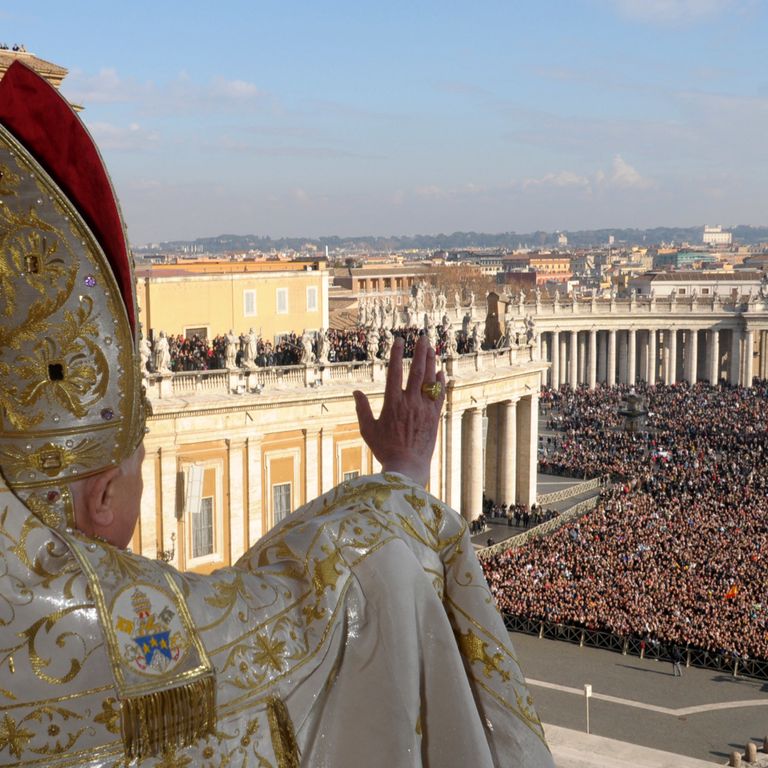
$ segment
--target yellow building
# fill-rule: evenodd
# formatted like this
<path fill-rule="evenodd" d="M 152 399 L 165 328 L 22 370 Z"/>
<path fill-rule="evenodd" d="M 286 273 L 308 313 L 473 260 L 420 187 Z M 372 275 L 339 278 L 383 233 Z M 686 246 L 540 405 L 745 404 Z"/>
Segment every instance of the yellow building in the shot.
<path fill-rule="evenodd" d="M 328 272 L 324 261 L 295 262 L 215 262 L 207 261 L 137 267 L 137 293 L 142 326 L 146 336 L 156 336 L 161 330 L 170 335 L 198 336 L 211 338 L 232 330 L 239 333 L 252 328 L 266 340 L 282 334 L 328 327 Z"/>
<path fill-rule="evenodd" d="M 343 481 L 380 469 L 359 433 L 352 391 L 359 388 L 369 395 L 375 413 L 381 408 L 388 365 L 379 360 L 362 363 L 341 363 L 238 371 L 192 372 L 163 377 L 150 374 L 146 382 L 154 413 L 148 420 L 141 519 L 131 544 L 133 550 L 150 557 L 163 556 L 181 569 L 204 573 L 235 562 L 250 546 L 293 510 Z M 539 381 L 545 366 L 532 359 L 528 349 L 484 351 L 446 361 L 447 395 L 427 488 L 471 520 L 482 512 L 483 491 L 496 500 L 532 504 L 536 496 L 536 446 Z M 403 376 L 407 377 L 410 360 L 403 362 Z"/>

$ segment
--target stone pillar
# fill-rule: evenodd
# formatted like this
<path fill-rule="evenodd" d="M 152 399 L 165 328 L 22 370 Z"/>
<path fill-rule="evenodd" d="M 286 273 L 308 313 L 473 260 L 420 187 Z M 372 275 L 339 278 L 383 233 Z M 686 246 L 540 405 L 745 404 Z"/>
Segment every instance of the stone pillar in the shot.
<path fill-rule="evenodd" d="M 333 488 L 335 484 L 334 469 L 334 450 L 333 431 L 331 427 L 323 427 L 321 433 L 321 464 L 322 468 L 321 481 L 321 489 L 323 493 Z"/>
<path fill-rule="evenodd" d="M 514 504 L 516 499 L 517 445 L 517 400 L 511 400 L 498 404 L 499 431 L 498 454 L 499 494 L 498 503 Z"/>
<path fill-rule="evenodd" d="M 517 503 L 531 505 L 536 502 L 538 412 L 538 393 L 534 393 L 521 399 L 518 405 L 517 416 Z"/>
<path fill-rule="evenodd" d="M 608 345 L 606 382 L 608 386 L 614 386 L 616 382 L 616 364 L 617 332 L 615 328 L 611 328 L 608 332 Z"/>
<path fill-rule="evenodd" d="M 560 344 L 559 331 L 553 331 L 551 335 L 552 337 L 552 341 L 550 346 L 551 352 L 551 385 L 553 389 L 558 389 L 560 386 Z"/>
<path fill-rule="evenodd" d="M 631 387 L 636 381 L 636 331 L 634 328 L 630 328 L 628 332 L 628 357 L 627 380 Z"/>
<path fill-rule="evenodd" d="M 638 374 L 638 378 L 647 382 L 648 366 L 648 355 L 649 331 L 645 330 L 641 330 L 637 332 L 637 344 L 639 353 Z"/>
<path fill-rule="evenodd" d="M 608 333 L 604 331 L 598 331 L 598 365 L 597 378 L 600 383 L 606 383 L 608 376 L 607 372 L 608 352 Z"/>
<path fill-rule="evenodd" d="M 709 338 L 708 351 L 708 376 L 710 385 L 717 386 L 719 379 L 720 356 L 719 345 L 719 332 L 716 328 L 708 331 Z"/>
<path fill-rule="evenodd" d="M 245 516 L 247 508 L 247 501 L 244 497 L 246 486 L 244 479 L 244 459 L 245 439 L 233 439 L 228 441 L 229 447 L 229 502 L 230 552 L 231 562 L 235 562 L 243 554 L 247 547 L 245 540 Z M 224 510 L 225 520 L 228 510 Z"/>
<path fill-rule="evenodd" d="M 741 334 L 739 329 L 735 328 L 732 331 L 731 340 L 729 374 L 729 383 L 733 386 L 739 386 L 741 380 L 740 377 L 740 340 Z"/>
<path fill-rule="evenodd" d="M 588 379 L 587 368 L 587 340 L 583 334 L 578 335 L 578 349 L 579 353 L 578 368 L 577 383 L 582 384 L 587 383 Z"/>
<path fill-rule="evenodd" d="M 668 346 L 668 362 L 667 369 L 665 373 L 665 383 L 669 385 L 675 384 L 677 379 L 677 330 L 673 328 L 665 332 Z"/>
<path fill-rule="evenodd" d="M 262 462 L 262 454 L 261 435 L 250 433 L 248 438 L 247 455 L 248 489 L 248 545 L 251 546 L 263 536 L 264 532 L 262 523 L 263 503 Z"/>
<path fill-rule="evenodd" d="M 186 562 L 186 552 L 185 543 L 178 534 L 178 515 L 182 513 L 182 506 L 183 500 L 179 495 L 178 473 L 180 470 L 176 448 L 163 448 L 160 457 L 160 471 L 161 523 L 157 532 L 157 552 L 172 549 L 171 534 L 176 533 L 175 554 L 172 564 L 178 568 L 184 569 Z M 186 522 L 191 526 L 191 520 Z"/>
<path fill-rule="evenodd" d="M 564 333 L 560 341 L 560 378 L 561 384 L 568 383 L 568 367 L 567 350 L 568 352 L 567 340 Z"/>
<path fill-rule="evenodd" d="M 578 387 L 578 331 L 570 331 L 569 368 L 569 383 L 573 389 Z"/>
<path fill-rule="evenodd" d="M 486 446 L 492 449 L 484 451 L 484 478 L 483 485 L 485 492 L 494 502 L 499 503 L 498 449 L 500 444 L 499 423 L 499 412 L 502 404 L 494 403 L 488 405 L 486 409 L 487 423 L 485 442 Z"/>
<path fill-rule="evenodd" d="M 618 382 L 625 385 L 628 381 L 628 332 L 622 329 L 618 338 L 619 346 Z"/>
<path fill-rule="evenodd" d="M 470 521 L 479 517 L 482 512 L 483 478 L 482 409 L 477 407 L 466 410 L 464 417 L 465 447 L 465 456 L 463 461 L 464 475 L 464 501 L 461 512 L 465 519 Z"/>
<path fill-rule="evenodd" d="M 443 417 L 443 426 L 446 435 L 445 439 L 446 451 L 444 466 L 445 474 L 444 479 L 445 499 L 446 503 L 457 511 L 461 509 L 462 501 L 462 411 L 447 411 Z"/>
<path fill-rule="evenodd" d="M 142 497 L 140 520 L 140 540 L 138 549 L 132 549 L 137 554 L 141 554 L 151 559 L 155 559 L 159 548 L 157 544 L 158 530 L 158 507 L 157 484 L 159 477 L 159 471 L 158 450 L 162 453 L 162 449 L 152 448 L 146 443 L 146 455 L 142 467 L 143 492 Z"/>
<path fill-rule="evenodd" d="M 748 387 L 752 387 L 753 371 L 754 337 L 754 331 L 749 329 L 745 332 L 744 355 L 744 381 L 743 386 Z"/>
<path fill-rule="evenodd" d="M 589 374 L 588 383 L 590 389 L 595 389 L 597 380 L 597 332 L 594 328 L 589 331 Z"/>
<path fill-rule="evenodd" d="M 697 366 L 698 360 L 698 331 L 694 329 L 687 331 L 688 341 L 687 339 L 686 354 L 687 366 L 686 377 L 691 385 L 696 383 L 698 375 L 698 370 Z"/>
<path fill-rule="evenodd" d="M 648 329 L 647 353 L 648 369 L 646 379 L 648 385 L 652 386 L 656 384 L 657 364 L 657 333 L 655 329 Z"/>

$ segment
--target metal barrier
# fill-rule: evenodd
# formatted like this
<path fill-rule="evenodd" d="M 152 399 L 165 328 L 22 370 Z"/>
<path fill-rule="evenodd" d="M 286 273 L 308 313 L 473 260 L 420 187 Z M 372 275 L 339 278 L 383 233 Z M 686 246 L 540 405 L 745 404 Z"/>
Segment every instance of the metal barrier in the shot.
<path fill-rule="evenodd" d="M 547 506 L 599 488 L 604 484 L 604 477 L 598 477 L 577 484 L 564 489 L 541 495 L 537 497 L 537 504 L 543 506 Z"/>
<path fill-rule="evenodd" d="M 658 642 L 650 642 L 636 636 L 622 637 L 606 631 L 594 630 L 567 624 L 556 623 L 504 613 L 501 614 L 507 631 L 536 636 L 542 639 L 553 639 L 577 645 L 599 648 L 644 659 L 652 659 L 671 663 L 672 659 L 666 643 Z M 688 646 L 682 650 L 686 667 L 693 667 L 718 670 L 735 677 L 748 677 L 768 681 L 768 660 L 745 658 L 737 654 L 707 650 Z"/>
<path fill-rule="evenodd" d="M 537 526 L 531 528 L 520 534 L 488 547 L 477 550 L 478 559 L 484 560 L 496 555 L 525 545 L 530 539 L 547 535 L 556 530 L 563 525 L 582 516 L 596 507 L 600 499 L 599 495 L 578 503 L 559 515 Z"/>

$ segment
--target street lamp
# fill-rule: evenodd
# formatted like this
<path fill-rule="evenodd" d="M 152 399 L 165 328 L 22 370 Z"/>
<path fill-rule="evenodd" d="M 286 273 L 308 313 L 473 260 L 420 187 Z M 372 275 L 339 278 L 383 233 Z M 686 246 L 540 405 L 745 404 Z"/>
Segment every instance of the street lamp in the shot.
<path fill-rule="evenodd" d="M 625 431 L 631 435 L 635 435 L 644 425 L 648 412 L 644 405 L 643 398 L 635 392 L 634 388 L 631 389 L 624 402 L 618 411 L 618 415 L 623 417 Z"/>

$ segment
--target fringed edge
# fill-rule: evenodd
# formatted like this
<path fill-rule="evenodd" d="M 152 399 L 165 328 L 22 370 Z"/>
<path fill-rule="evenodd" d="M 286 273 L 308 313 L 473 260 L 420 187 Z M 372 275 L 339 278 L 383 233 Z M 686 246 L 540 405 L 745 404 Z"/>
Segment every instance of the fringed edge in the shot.
<path fill-rule="evenodd" d="M 126 754 L 131 759 L 159 755 L 168 750 L 191 745 L 199 739 L 213 733 L 216 725 L 216 684 L 214 675 L 187 684 L 140 696 L 121 698 L 122 732 Z"/>
<path fill-rule="evenodd" d="M 267 712 L 272 744 L 278 768 L 300 768 L 300 753 L 292 721 L 284 703 L 280 698 L 273 696 L 267 702 Z"/>

